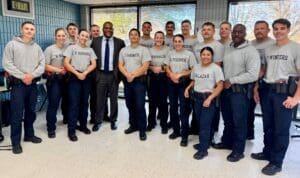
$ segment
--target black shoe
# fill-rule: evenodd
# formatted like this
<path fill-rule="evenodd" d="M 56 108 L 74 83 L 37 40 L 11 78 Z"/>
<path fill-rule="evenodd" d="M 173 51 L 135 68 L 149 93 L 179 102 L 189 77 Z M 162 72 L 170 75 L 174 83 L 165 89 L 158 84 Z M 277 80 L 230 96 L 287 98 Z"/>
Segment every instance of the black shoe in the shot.
<path fill-rule="evenodd" d="M 227 160 L 231 162 L 236 162 L 243 158 L 244 158 L 244 154 L 240 153 L 233 153 L 233 152 L 227 156 Z"/>
<path fill-rule="evenodd" d="M 277 172 L 281 172 L 281 167 L 277 167 L 277 166 L 270 163 L 269 164 L 265 166 L 262 170 L 262 172 L 263 174 L 271 176 L 276 174 Z"/>
<path fill-rule="evenodd" d="M 195 150 L 199 150 L 200 144 L 198 143 L 199 144 L 194 144 L 193 147 Z"/>
<path fill-rule="evenodd" d="M 111 121 L 111 130 L 116 130 L 117 129 L 116 122 L 115 121 Z"/>
<path fill-rule="evenodd" d="M 174 132 L 170 134 L 169 137 L 171 139 L 175 139 L 181 136 L 179 135 L 181 134 L 179 134 L 175 132 Z"/>
<path fill-rule="evenodd" d="M 183 138 L 180 143 L 180 146 L 185 147 L 188 145 L 188 139 L 184 138 Z"/>
<path fill-rule="evenodd" d="M 139 136 L 141 141 L 145 141 L 147 138 L 147 137 L 146 133 L 142 132 L 140 132 Z"/>
<path fill-rule="evenodd" d="M 92 131 L 96 132 L 97 131 L 98 131 L 101 126 L 101 124 L 94 124 L 93 128 L 92 126 Z"/>
<path fill-rule="evenodd" d="M 197 160 L 201 160 L 202 159 L 208 155 L 208 152 L 206 151 L 200 151 L 196 152 L 193 156 L 193 158 Z"/>
<path fill-rule="evenodd" d="M 24 140 L 25 142 L 29 142 L 36 143 L 37 144 L 42 142 L 42 139 L 38 137 L 34 136 L 33 136 L 29 138 L 25 137 Z"/>
<path fill-rule="evenodd" d="M 90 128 L 89 130 L 86 126 L 85 128 L 83 128 L 79 131 L 83 131 L 82 132 L 88 135 L 89 134 L 91 134 Z"/>
<path fill-rule="evenodd" d="M 130 127 L 128 128 L 123 132 L 126 134 L 130 134 L 138 130 L 132 127 Z"/>
<path fill-rule="evenodd" d="M 12 151 L 14 154 L 18 154 L 22 153 L 22 149 L 21 145 L 14 145 L 16 146 L 12 146 Z"/>
<path fill-rule="evenodd" d="M 4 137 L 1 133 L 0 135 L 0 141 L 1 143 L 4 139 Z M 1 126 L 0 125 L 0 127 L 1 127 Z"/>
<path fill-rule="evenodd" d="M 146 129 L 146 131 L 150 132 L 151 130 L 155 128 L 155 126 L 148 125 Z"/>
<path fill-rule="evenodd" d="M 48 132 L 48 138 L 55 138 L 56 136 L 56 135 L 55 131 L 50 131 L 52 132 Z"/>
<path fill-rule="evenodd" d="M 253 153 L 251 154 L 251 158 L 258 160 L 269 160 L 267 156 L 262 152 L 258 153 Z"/>
<path fill-rule="evenodd" d="M 167 134 L 168 133 L 168 129 L 166 128 L 162 128 L 161 133 L 163 134 Z"/>
<path fill-rule="evenodd" d="M 69 134 L 68 136 L 71 141 L 74 142 L 78 140 L 78 136 L 77 138 L 76 134 Z"/>
<path fill-rule="evenodd" d="M 226 149 L 231 150 L 231 147 L 224 144 L 225 143 L 219 142 L 221 143 L 213 143 L 212 146 L 213 148 L 218 149 Z"/>

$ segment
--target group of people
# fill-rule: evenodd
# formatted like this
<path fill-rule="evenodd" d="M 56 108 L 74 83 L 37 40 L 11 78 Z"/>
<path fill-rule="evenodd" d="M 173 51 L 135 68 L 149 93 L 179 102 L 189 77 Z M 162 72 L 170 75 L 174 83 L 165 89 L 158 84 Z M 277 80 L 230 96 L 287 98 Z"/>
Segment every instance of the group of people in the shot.
<path fill-rule="evenodd" d="M 36 83 L 44 72 L 47 77 L 47 91 L 49 103 L 46 116 L 48 137 L 55 138 L 56 116 L 60 101 L 64 120 L 68 125 L 68 136 L 71 141 L 77 141 L 76 129 L 86 134 L 92 133 L 87 126 L 88 108 L 90 102 L 92 131 L 98 131 L 104 119 L 110 121 L 112 130 L 117 130 L 118 104 L 118 87 L 121 80 L 124 84 L 125 100 L 129 115 L 129 126 L 125 131 L 125 135 L 138 131 L 140 140 L 147 140 L 146 132 L 155 128 L 159 118 L 162 134 L 167 134 L 170 127 L 174 130 L 169 136 L 170 140 L 181 137 L 180 146 L 188 146 L 188 135 L 196 132 L 199 136 L 199 144 L 193 145 L 197 152 L 193 156 L 198 160 L 207 157 L 210 144 L 213 148 L 232 150 L 226 159 L 231 162 L 236 162 L 244 157 L 246 139 L 254 139 L 254 112 L 256 103 L 261 102 L 264 137 L 264 147 L 262 152 L 250 154 L 253 159 L 270 161 L 261 171 L 267 175 L 274 175 L 280 171 L 289 142 L 289 129 L 292 117 L 292 110 L 300 100 L 300 88 L 297 83 L 300 66 L 300 45 L 290 40 L 288 36 L 291 24 L 287 19 L 277 19 L 272 24 L 274 40 L 269 37 L 269 24 L 265 21 L 257 21 L 254 28 L 255 40 L 251 41 L 246 40 L 246 26 L 238 23 L 232 28 L 230 22 L 221 22 L 220 27 L 220 40 L 214 40 L 215 24 L 206 21 L 201 27 L 202 42 L 199 42 L 196 36 L 191 34 L 191 23 L 188 19 L 181 22 L 182 34 L 174 34 L 176 24 L 169 20 L 165 26 L 166 35 L 163 31 L 156 31 L 153 38 L 151 38 L 152 25 L 149 21 L 142 24 L 142 34 L 134 27 L 129 32 L 130 45 L 126 47 L 123 40 L 113 36 L 113 23 L 104 22 L 102 29 L 104 35 L 100 36 L 100 26 L 92 25 L 89 32 L 85 30 L 78 30 L 77 24 L 71 23 L 67 26 L 67 32 L 62 27 L 55 30 L 55 43 L 43 51 L 33 40 L 35 33 L 34 23 L 26 21 L 21 26 L 21 36 L 16 37 L 8 43 L 4 50 L 3 63 L 4 69 L 8 72 L 11 85 L 11 106 L 14 110 L 11 117 L 11 138 L 14 154 L 22 153 L 21 140 L 21 127 L 24 114 L 24 141 L 39 143 L 43 141 L 34 134 L 33 123 L 36 117 L 35 110 L 37 95 Z M 224 121 L 224 129 L 220 144 L 214 142 L 214 133 L 218 131 L 220 112 Z M 149 112 L 147 117 L 145 107 L 146 93 L 149 99 Z M 192 121 L 190 125 L 190 115 L 192 115 Z"/>

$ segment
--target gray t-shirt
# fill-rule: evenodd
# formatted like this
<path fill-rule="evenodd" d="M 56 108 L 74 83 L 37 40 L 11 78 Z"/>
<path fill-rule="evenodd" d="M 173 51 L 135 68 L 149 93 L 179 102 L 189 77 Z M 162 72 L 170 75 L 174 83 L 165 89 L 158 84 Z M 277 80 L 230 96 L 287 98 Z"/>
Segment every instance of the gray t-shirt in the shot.
<path fill-rule="evenodd" d="M 168 55 L 168 59 L 165 62 L 166 65 L 168 65 L 173 73 L 181 73 L 188 70 L 192 69 L 195 64 L 196 64 L 196 60 L 193 53 L 185 49 L 179 52 L 178 52 L 175 50 L 171 50 Z"/>
<path fill-rule="evenodd" d="M 77 71 L 84 72 L 91 63 L 92 60 L 96 60 L 97 58 L 97 57 L 92 49 L 93 48 L 87 47 L 83 48 L 76 44 L 77 45 L 72 45 L 68 47 L 67 48 L 63 54 L 66 57 L 70 58 L 71 64 Z"/>
<path fill-rule="evenodd" d="M 266 62 L 265 56 L 265 52 L 266 48 L 267 48 L 272 45 L 276 43 L 275 40 L 271 39 L 273 38 L 268 38 L 268 39 L 262 42 L 257 42 L 257 40 L 255 40 L 251 41 L 251 44 L 258 50 L 260 57 L 262 65 L 263 64 L 267 63 Z"/>
<path fill-rule="evenodd" d="M 63 67 L 64 63 L 64 57 L 63 53 L 66 49 L 66 46 L 62 47 L 64 48 L 59 48 L 54 44 L 46 48 L 45 52 L 44 50 L 45 59 L 45 63 L 56 67 Z"/>
<path fill-rule="evenodd" d="M 119 56 L 119 61 L 125 62 L 124 63 L 125 69 L 129 72 L 134 72 L 144 64 L 142 63 L 148 62 L 146 61 L 151 61 L 151 57 L 148 49 L 147 48 L 140 45 L 134 48 L 130 46 L 128 46 L 126 47 L 121 49 Z"/>
<path fill-rule="evenodd" d="M 192 52 L 193 52 L 193 50 L 194 46 L 198 43 L 198 39 L 195 37 L 196 38 L 192 37 L 191 37 L 189 38 L 185 38 L 184 41 L 184 48 Z"/>
<path fill-rule="evenodd" d="M 194 88 L 195 91 L 198 92 L 213 92 L 214 89 L 216 85 L 219 81 L 224 81 L 224 76 L 221 67 L 214 63 L 209 64 L 211 65 L 205 67 L 200 64 L 194 66 L 191 73 L 191 77 L 190 78 L 195 81 Z"/>
<path fill-rule="evenodd" d="M 164 60 L 165 62 L 168 58 L 169 48 L 165 46 L 162 49 L 158 50 L 154 47 L 150 48 L 151 61 L 150 65 L 153 66 L 160 66 L 164 65 Z"/>
<path fill-rule="evenodd" d="M 164 43 L 165 41 L 165 46 L 169 47 L 171 50 L 173 47 L 173 37 L 170 38 L 166 37 L 165 36 L 165 40 Z"/>
<path fill-rule="evenodd" d="M 154 40 L 151 38 L 146 40 L 142 38 L 141 37 L 139 43 L 142 47 L 143 46 L 147 48 L 152 48 L 154 45 Z"/>
<path fill-rule="evenodd" d="M 290 76 L 297 76 L 298 74 L 297 69 L 300 69 L 300 46 L 297 42 L 290 41 L 289 43 L 283 46 L 278 46 L 275 44 L 271 45 L 270 47 L 266 49 L 265 53 L 267 66 L 265 78 L 264 80 L 268 83 L 273 83 L 279 80 L 288 80 L 289 75 Z"/>
<path fill-rule="evenodd" d="M 219 42 L 215 40 L 213 42 L 209 43 L 204 43 L 204 41 L 196 44 L 193 49 L 194 49 L 194 52 L 197 59 L 199 63 L 201 62 L 200 59 L 200 52 L 202 48 L 207 47 L 211 47 L 213 50 L 214 54 L 213 58 L 213 62 L 222 62 L 224 55 L 224 49 L 225 49 L 223 45 Z"/>

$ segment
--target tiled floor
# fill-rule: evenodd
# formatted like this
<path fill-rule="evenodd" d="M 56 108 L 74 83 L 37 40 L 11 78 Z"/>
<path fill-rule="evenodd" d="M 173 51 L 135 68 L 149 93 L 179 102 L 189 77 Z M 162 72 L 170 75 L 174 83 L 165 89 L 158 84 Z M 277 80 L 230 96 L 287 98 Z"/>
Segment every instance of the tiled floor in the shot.
<path fill-rule="evenodd" d="M 250 153 L 260 151 L 262 147 L 262 124 L 259 116 L 256 120 L 256 139 L 253 141 L 248 141 L 246 147 L 245 158 L 236 163 L 231 163 L 225 160 L 230 151 L 222 151 L 213 149 L 209 149 L 209 156 L 203 160 L 197 161 L 192 158 L 195 151 L 191 146 L 197 142 L 198 138 L 194 136 L 189 137 L 189 145 L 185 148 L 179 146 L 180 139 L 175 140 L 169 140 L 167 135 L 161 135 L 159 126 L 148 134 L 148 139 L 144 142 L 140 141 L 137 133 L 126 135 L 122 132 L 128 127 L 128 114 L 123 100 L 120 100 L 119 107 L 118 130 L 114 131 L 110 131 L 110 126 L 107 122 L 102 126 L 98 132 L 87 135 L 78 132 L 79 141 L 75 143 L 70 142 L 67 137 L 67 132 L 66 125 L 62 124 L 61 115 L 59 115 L 57 131 L 57 136 L 54 140 L 47 137 L 45 122 L 45 112 L 38 113 L 38 118 L 35 124 L 36 134 L 43 138 L 43 143 L 36 145 L 22 142 L 23 150 L 23 154 L 19 155 L 14 155 L 9 151 L 0 151 L 0 177 L 3 178 L 49 178 L 66 178 L 70 177 L 79 178 L 107 178 L 111 177 L 130 178 L 140 178 L 147 177 L 156 178 L 160 177 L 169 178 L 175 178 L 179 177 L 186 178 L 251 178 L 268 177 L 262 175 L 260 171 L 267 163 L 263 161 L 259 162 L 250 158 Z M 277 178 L 300 178 L 300 140 L 292 139 L 284 163 L 282 172 L 275 176 Z M 6 145 L 10 144 L 9 137 L 9 128 L 4 128 L 5 141 L 1 145 Z M 220 138 L 220 134 L 216 137 Z"/>

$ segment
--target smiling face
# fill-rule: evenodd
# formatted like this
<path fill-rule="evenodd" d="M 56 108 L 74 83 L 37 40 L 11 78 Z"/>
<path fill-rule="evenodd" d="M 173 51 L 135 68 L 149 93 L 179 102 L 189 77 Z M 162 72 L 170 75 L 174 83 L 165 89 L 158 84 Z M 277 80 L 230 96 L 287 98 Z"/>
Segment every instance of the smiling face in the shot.
<path fill-rule="evenodd" d="M 233 30 L 231 36 L 232 34 L 232 40 L 234 44 L 238 45 L 242 44 L 245 40 L 246 34 L 246 29 L 243 25 L 239 24 L 235 26 L 234 26 Z"/>
<path fill-rule="evenodd" d="M 130 30 L 129 37 L 131 44 L 138 44 L 140 39 L 140 36 L 138 32 L 139 31 L 133 30 L 131 32 Z"/>
<path fill-rule="evenodd" d="M 200 53 L 201 63 L 204 65 L 208 65 L 212 63 L 212 59 L 213 59 L 212 53 L 208 50 L 204 49 L 206 50 L 203 50 L 201 54 Z"/>
<path fill-rule="evenodd" d="M 24 24 L 21 30 L 22 38 L 25 38 L 31 40 L 34 38 L 36 31 L 36 30 L 34 25 L 29 23 L 25 23 L 27 24 Z"/>
<path fill-rule="evenodd" d="M 79 42 L 80 44 L 85 46 L 86 43 L 89 39 L 89 33 L 86 31 L 81 31 L 79 35 Z"/>
<path fill-rule="evenodd" d="M 183 49 L 184 40 L 180 37 L 179 36 L 175 36 L 173 40 L 173 45 L 176 51 L 177 50 L 178 51 Z"/>
<path fill-rule="evenodd" d="M 66 38 L 67 36 L 65 31 L 63 30 L 58 30 L 56 34 L 55 35 L 55 39 L 57 43 L 61 44 L 65 44 Z"/>
<path fill-rule="evenodd" d="M 109 38 L 113 36 L 113 27 L 112 23 L 104 23 L 103 28 L 103 33 L 106 38 Z"/>
<path fill-rule="evenodd" d="M 148 36 L 149 36 L 152 30 L 152 26 L 150 24 L 146 23 L 145 22 L 142 26 L 142 29 L 143 35 Z"/>
<path fill-rule="evenodd" d="M 173 24 L 169 24 L 167 25 L 166 26 L 166 34 L 170 36 L 173 35 L 175 28 Z"/>
<path fill-rule="evenodd" d="M 277 23 L 273 25 L 273 34 L 276 40 L 279 41 L 288 40 L 288 35 L 290 31 L 290 28 L 287 27 L 287 25 L 279 23 Z"/>
<path fill-rule="evenodd" d="M 95 38 L 100 36 L 100 28 L 97 26 L 92 26 L 90 30 L 91 38 Z"/>
<path fill-rule="evenodd" d="M 162 46 L 164 42 L 164 34 L 162 33 L 156 33 L 154 38 L 155 46 Z"/>

